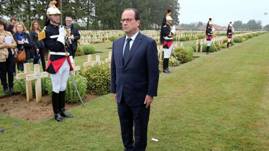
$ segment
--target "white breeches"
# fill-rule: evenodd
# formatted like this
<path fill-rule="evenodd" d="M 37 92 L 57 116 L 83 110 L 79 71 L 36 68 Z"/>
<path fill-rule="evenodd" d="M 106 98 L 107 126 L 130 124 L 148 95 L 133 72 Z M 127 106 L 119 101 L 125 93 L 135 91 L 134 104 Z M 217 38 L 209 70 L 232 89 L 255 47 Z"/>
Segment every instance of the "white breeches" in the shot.
<path fill-rule="evenodd" d="M 212 40 L 208 41 L 210 40 L 207 40 L 207 46 L 211 46 L 212 44 Z"/>
<path fill-rule="evenodd" d="M 67 83 L 69 76 L 70 71 L 70 67 L 67 60 L 65 60 L 63 64 L 59 70 L 56 74 L 52 74 L 50 75 L 52 83 L 52 91 L 56 93 L 59 93 L 61 91 L 65 91 L 66 87 L 67 87 Z"/>
<path fill-rule="evenodd" d="M 164 53 L 164 57 L 165 59 L 169 59 L 171 55 L 173 49 L 173 45 L 171 45 L 170 48 L 163 48 Z"/>

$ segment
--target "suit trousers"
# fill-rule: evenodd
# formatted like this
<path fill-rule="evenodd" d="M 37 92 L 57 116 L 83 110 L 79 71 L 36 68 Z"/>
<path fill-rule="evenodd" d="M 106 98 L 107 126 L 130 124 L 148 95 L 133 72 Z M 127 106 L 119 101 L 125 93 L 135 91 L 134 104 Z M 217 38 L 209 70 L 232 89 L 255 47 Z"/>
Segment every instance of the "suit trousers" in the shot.
<path fill-rule="evenodd" d="M 147 134 L 148 124 L 150 112 L 150 108 L 146 108 L 145 105 L 139 106 L 129 106 L 126 102 L 123 95 L 123 100 L 119 103 L 118 104 L 118 113 L 120 122 L 122 139 L 125 150 L 126 151 L 145 151 L 147 144 Z"/>

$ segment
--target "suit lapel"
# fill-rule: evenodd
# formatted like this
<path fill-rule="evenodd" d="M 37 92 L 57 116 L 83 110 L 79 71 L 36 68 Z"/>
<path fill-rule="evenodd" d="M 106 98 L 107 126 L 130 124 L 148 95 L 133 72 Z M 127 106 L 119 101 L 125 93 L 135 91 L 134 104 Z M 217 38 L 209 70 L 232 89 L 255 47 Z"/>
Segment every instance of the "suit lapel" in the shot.
<path fill-rule="evenodd" d="M 130 52 L 127 59 L 126 64 L 125 62 L 124 67 L 126 67 L 129 62 L 134 55 L 140 45 L 142 39 L 141 38 L 141 33 L 139 32 L 130 50 Z"/>
<path fill-rule="evenodd" d="M 122 37 L 119 42 L 119 46 L 117 52 L 117 59 L 119 59 L 120 65 L 123 66 L 123 48 L 125 40 L 125 37 Z"/>

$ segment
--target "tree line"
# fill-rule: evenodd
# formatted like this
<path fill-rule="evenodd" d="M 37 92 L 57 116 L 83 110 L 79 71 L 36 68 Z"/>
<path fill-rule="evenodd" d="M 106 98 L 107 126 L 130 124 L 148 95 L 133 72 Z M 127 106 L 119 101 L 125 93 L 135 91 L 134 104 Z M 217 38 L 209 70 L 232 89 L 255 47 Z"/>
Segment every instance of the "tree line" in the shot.
<path fill-rule="evenodd" d="M 173 11 L 173 17 L 176 25 L 179 23 L 179 12 L 180 6 L 177 0 L 62 0 L 62 9 L 63 17 L 68 16 L 74 17 L 72 18 L 79 23 L 81 29 L 120 29 L 120 16 L 122 11 L 126 8 L 137 8 L 141 14 L 142 25 L 141 27 L 145 29 L 152 29 L 157 28 L 160 26 L 165 10 L 169 8 Z M 46 10 L 50 1 L 51 0 L 0 0 L 0 11 L 2 16 L 8 16 L 6 17 L 16 16 L 17 19 L 24 22 L 28 28 L 33 19 L 39 19 L 41 23 L 44 23 L 46 18 Z"/>

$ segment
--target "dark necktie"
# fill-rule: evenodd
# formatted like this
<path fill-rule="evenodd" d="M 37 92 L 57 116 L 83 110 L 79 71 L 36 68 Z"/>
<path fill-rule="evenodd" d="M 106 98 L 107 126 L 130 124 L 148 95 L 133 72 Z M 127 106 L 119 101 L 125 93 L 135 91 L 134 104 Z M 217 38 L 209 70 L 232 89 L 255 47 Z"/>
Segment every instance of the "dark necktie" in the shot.
<path fill-rule="evenodd" d="M 125 46 L 123 58 L 124 64 L 126 63 L 130 50 L 130 41 L 133 39 L 129 38 L 128 37 L 127 42 Z"/>

